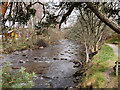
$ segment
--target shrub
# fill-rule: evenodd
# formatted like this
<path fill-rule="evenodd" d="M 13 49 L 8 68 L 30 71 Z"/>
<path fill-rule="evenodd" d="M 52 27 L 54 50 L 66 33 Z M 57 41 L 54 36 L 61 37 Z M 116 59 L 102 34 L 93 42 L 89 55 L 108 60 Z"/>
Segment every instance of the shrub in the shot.
<path fill-rule="evenodd" d="M 3 66 L 2 71 L 2 88 L 31 88 L 34 84 L 32 80 L 33 80 L 33 77 L 37 77 L 36 76 L 34 72 L 31 74 L 30 74 L 26 72 L 25 73 L 25 69 L 26 68 L 22 67 L 21 68 L 19 71 L 15 72 L 13 71 L 11 67 L 9 62 L 8 62 Z"/>

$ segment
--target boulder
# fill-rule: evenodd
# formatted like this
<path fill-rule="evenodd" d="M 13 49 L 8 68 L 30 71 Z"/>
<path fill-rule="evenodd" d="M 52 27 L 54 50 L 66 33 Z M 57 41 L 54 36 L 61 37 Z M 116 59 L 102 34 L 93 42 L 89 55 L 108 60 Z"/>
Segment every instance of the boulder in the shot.
<path fill-rule="evenodd" d="M 21 60 L 20 59 L 19 63 L 25 63 L 25 61 Z"/>
<path fill-rule="evenodd" d="M 38 58 L 39 57 L 34 57 L 34 60 L 37 60 Z"/>
<path fill-rule="evenodd" d="M 43 39 L 41 39 L 37 41 L 36 45 L 40 47 L 46 47 L 47 45 Z"/>

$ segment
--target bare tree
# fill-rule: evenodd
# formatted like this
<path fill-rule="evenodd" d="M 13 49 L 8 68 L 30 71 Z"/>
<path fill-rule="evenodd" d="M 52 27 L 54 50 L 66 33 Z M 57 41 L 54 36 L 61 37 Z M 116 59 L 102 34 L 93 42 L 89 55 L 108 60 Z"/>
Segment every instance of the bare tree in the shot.
<path fill-rule="evenodd" d="M 75 33 L 75 35 L 71 36 L 75 38 L 74 39 L 78 38 L 77 42 L 78 41 L 79 41 L 83 43 L 85 47 L 86 51 L 86 64 L 90 59 L 90 54 L 96 53 L 101 46 L 101 43 L 105 42 L 104 41 L 103 37 L 105 32 L 105 30 L 104 30 L 106 26 L 93 12 L 89 9 L 85 10 L 84 9 L 80 7 L 78 12 L 80 13 L 77 13 L 78 17 L 78 20 L 76 24 L 72 29 L 73 32 L 70 33 Z"/>
<path fill-rule="evenodd" d="M 95 14 L 89 10 L 89 9 L 85 11 L 81 9 L 79 9 L 80 13 L 79 20 L 81 26 L 81 30 L 84 42 L 84 43 L 86 50 L 86 62 L 90 61 L 89 60 L 89 54 L 97 52 L 99 47 L 100 47 L 100 43 L 104 42 L 102 40 L 104 39 L 102 39 L 104 31 L 104 29 L 106 25 L 102 22 L 100 22 L 102 21 L 98 19 L 100 18 L 97 18 Z"/>

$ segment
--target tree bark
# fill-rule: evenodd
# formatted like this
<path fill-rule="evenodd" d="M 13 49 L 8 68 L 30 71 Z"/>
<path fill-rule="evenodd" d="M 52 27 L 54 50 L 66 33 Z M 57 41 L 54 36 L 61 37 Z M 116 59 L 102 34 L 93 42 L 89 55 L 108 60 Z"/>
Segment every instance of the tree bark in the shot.
<path fill-rule="evenodd" d="M 87 6 L 94 12 L 97 17 L 107 25 L 117 33 L 120 34 L 120 28 L 117 24 L 112 21 L 113 20 L 108 19 L 108 17 L 107 17 L 101 12 L 96 8 L 92 2 L 86 2 Z"/>
<path fill-rule="evenodd" d="M 86 53 L 86 65 L 88 63 L 89 59 L 89 55 L 87 43 L 85 36 L 84 38 L 85 42 L 84 45 L 85 43 Z"/>
<path fill-rule="evenodd" d="M 86 3 L 89 9 L 90 8 L 92 10 L 99 19 L 112 29 L 114 30 L 112 31 L 114 31 L 119 34 L 120 34 L 120 27 L 117 25 L 119 24 L 117 24 L 111 20 L 106 16 L 99 10 L 98 11 L 97 6 L 96 8 L 92 2 L 86 2 Z M 74 7 L 78 7 L 81 3 L 76 2 L 72 4 L 67 13 L 64 14 L 60 22 L 59 26 L 59 28 L 64 21 L 65 21 L 66 17 L 70 15 L 74 8 Z"/>

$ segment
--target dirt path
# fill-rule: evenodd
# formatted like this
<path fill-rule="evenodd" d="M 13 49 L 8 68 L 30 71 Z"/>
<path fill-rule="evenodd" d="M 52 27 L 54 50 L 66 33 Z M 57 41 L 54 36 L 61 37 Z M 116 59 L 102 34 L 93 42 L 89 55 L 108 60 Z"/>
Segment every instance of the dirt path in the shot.
<path fill-rule="evenodd" d="M 107 88 L 109 86 L 110 87 L 109 83 L 113 81 L 110 76 L 111 73 L 114 72 L 113 67 L 115 66 L 113 65 L 112 64 L 111 68 L 104 72 L 104 75 L 107 81 L 105 84 L 105 88 Z M 106 44 L 108 45 L 112 48 L 114 52 L 117 57 L 120 57 L 120 48 L 119 48 L 113 44 Z M 112 63 L 114 64 L 114 62 Z"/>

